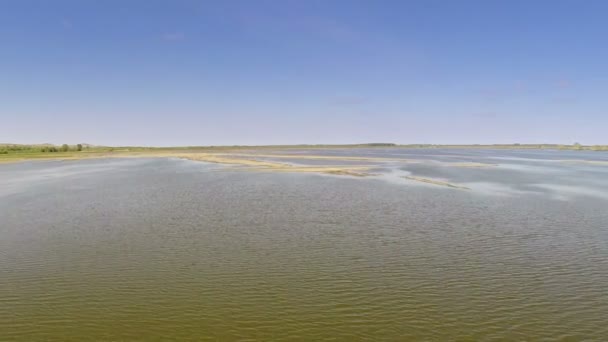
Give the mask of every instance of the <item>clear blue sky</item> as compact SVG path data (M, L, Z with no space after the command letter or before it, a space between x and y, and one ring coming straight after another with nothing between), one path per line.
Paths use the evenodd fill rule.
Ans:
M120 145L192 145L383 142L410 143L561 143L608 144L608 1L602 0L502 0L339 1L327 0L293 1L91 0L0 0L0 142L31 143L86 143Z

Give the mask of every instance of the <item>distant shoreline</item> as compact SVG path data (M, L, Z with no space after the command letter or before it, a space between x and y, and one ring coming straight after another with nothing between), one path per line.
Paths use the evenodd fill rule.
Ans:
M608 145L578 145L534 144L451 145L413 144L403 145L384 143L371 143L369 144L333 145L272 145L250 146L195 146L173 147L116 147L85 145L53 145L49 144L39 145L0 144L0 163L7 163L34 160L71 160L95 158L156 157L170 157L182 154L214 154L247 152L263 150L267 151L276 150L312 150L337 149L372 148L417 149L474 149L497 150L526 150L585 151L608 152Z
M407 144L385 143L362 143L358 144L304 144L282 145L228 145L174 146L109 146L85 144L80 146L84 146L83 150L122 150L126 149L135 150L182 150L186 149L191 150L215 150L238 149L266 149L270 148L293 149L310 149L355 148L400 148L423 149L451 148L482 149L510 149L577 150L608 151L608 145L554 144ZM24 144L0 143L0 152L9 148L14 147L25 150L38 150L47 147L53 147L60 148L62 145L48 144ZM74 149L77 145L68 145L69 149Z

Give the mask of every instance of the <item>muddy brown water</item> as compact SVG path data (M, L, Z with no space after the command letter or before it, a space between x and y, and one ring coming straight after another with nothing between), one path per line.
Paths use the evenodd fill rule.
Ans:
M447 151L439 156L423 155L427 159L493 161L500 166L490 169L449 168L431 164L403 165L384 163L378 166L379 176L367 178L306 174L226 171L219 165L172 159L143 159L30 162L0 165L0 340L43 341L255 340L266 341L308 340L371 341L432 340L605 340L608 334L608 214L607 167L555 162L571 155L536 155L494 151ZM400 175L435 177L466 185L470 191L407 182ZM360 156L380 152L362 150Z

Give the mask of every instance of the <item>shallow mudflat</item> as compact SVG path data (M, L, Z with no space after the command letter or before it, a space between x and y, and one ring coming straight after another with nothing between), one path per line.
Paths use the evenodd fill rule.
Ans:
M214 340L314 340L334 338L340 340L539 340L544 339L603 340L608 333L605 323L608 317L605 285L608 281L608 170L606 154L586 152L370 149L311 151L249 151L208 160L174 156L34 162L0 165L0 340L198 340L204 337Z

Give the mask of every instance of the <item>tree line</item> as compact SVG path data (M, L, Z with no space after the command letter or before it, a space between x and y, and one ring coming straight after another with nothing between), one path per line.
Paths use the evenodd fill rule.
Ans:
M82 151L84 148L82 144L79 144L71 146L67 144L64 144L60 146L48 145L39 146L33 145L4 144L6 145L0 144L0 154L19 153L24 153L47 152L59 152L78 151Z
M67 152L71 150L74 151L81 151L83 150L83 146L84 145L80 144L75 145L77 146L71 147L65 143L58 148L55 146L45 146L41 147L40 152Z

